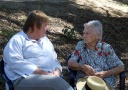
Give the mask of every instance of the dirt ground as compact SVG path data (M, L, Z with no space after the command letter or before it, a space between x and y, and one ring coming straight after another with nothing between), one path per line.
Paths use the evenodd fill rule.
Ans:
M59 59L63 67L63 76L64 74L66 80L68 81L68 77L65 64L65 59L74 49L77 42L78 41L82 38L81 36L83 28L83 24L88 21L96 19L100 20L103 24L104 30L103 41L104 41L111 44L117 54L122 60L125 64L126 71L128 71L128 20L128 0L0 0L0 48L0 54L2 57L2 52L5 45L5 39L9 40L8 36L11 35L1 34L1 33L5 31L6 30L11 31L15 30L16 31L20 31L26 18L26 17L30 11L35 10L41 10L47 14L50 18L51 22L49 25L47 34L50 39L53 43L55 47L55 49L58 55L58 59ZM77 35L77 39L73 40L69 40L63 33L62 30L65 26L74 27L78 30L76 31ZM128 81L126 81L126 89L128 89Z

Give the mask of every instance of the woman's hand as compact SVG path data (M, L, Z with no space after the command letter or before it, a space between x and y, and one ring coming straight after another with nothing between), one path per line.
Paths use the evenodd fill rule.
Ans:
M38 74L49 75L54 75L54 73L52 72L47 72L39 68L37 68L34 72L34 74Z
M57 76L60 76L61 74L61 72L59 68L55 68L55 69L52 73Z
M53 74L56 76L60 76L60 73L57 71L53 71Z
M96 76L97 76L103 79L107 76L108 76L107 73L107 71L100 71L102 72L97 72L93 75Z
M117 75L121 72L124 71L124 65L120 66L119 66L112 69L106 71L96 72L94 75L99 77L102 78L102 79L111 75Z
M86 75L90 76L94 75L95 71L94 70L91 66L85 64L82 66L82 70Z
M54 73L52 72L47 72L46 76L47 75L54 75Z

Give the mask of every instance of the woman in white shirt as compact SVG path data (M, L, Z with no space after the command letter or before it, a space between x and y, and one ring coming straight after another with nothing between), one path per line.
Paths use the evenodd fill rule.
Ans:
M49 39L45 36L45 34L49 20L48 16L44 13L38 10L33 10L29 15L26 20L22 31L13 36L7 44L4 50L4 57L3 57L5 64L5 72L10 80L14 83L14 89L17 90L73 90L71 86L64 80L60 77L62 71L62 67L57 59L57 55L52 44Z

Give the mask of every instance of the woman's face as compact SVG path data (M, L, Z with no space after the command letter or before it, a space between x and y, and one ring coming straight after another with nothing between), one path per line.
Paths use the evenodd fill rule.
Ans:
M94 31L92 26L86 26L84 29L83 34L83 38L85 43L88 44L92 44L97 42L98 40L98 34Z
M37 40L38 39L45 35L45 33L47 30L48 23L46 22L44 23L43 23L41 27L38 29L35 25L35 30L34 28L36 35Z

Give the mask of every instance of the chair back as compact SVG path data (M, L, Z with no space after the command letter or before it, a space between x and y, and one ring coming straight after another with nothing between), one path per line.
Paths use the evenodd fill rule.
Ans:
M125 71L124 71L120 73L120 78L119 85L120 83L119 87L119 90L125 90L125 77L126 79Z
M11 80L9 79L5 73L4 68L4 64L3 57L0 61L0 72L2 77L7 84L9 88L9 90L14 90L13 84Z

